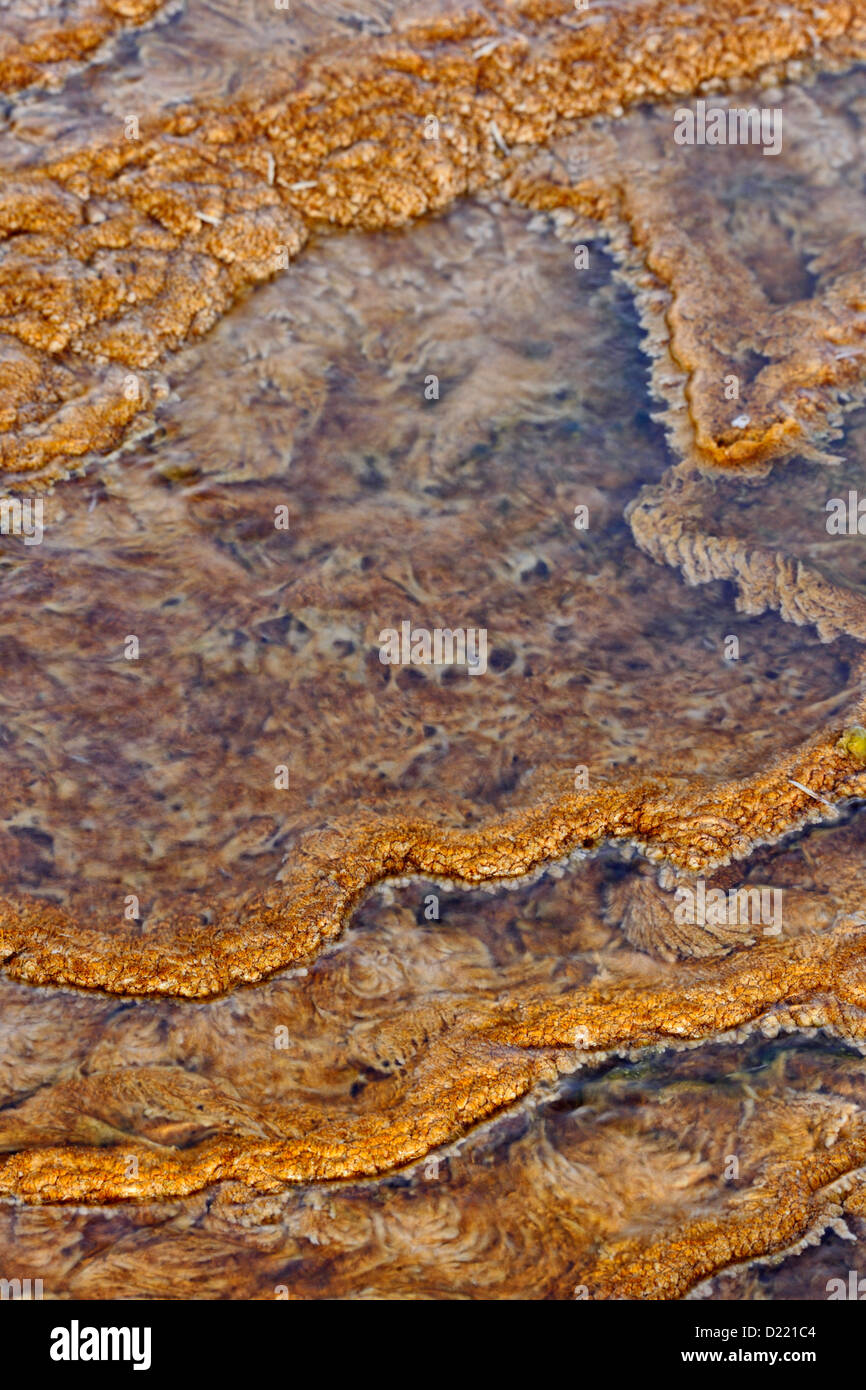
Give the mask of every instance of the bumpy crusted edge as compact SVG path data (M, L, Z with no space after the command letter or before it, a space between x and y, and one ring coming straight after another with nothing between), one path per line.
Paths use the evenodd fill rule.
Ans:
M514 998L494 1021L467 1016L452 1029L430 1040L407 1095L380 1114L338 1111L330 1118L301 1106L291 1122L295 1137L285 1139L224 1133L182 1150L160 1150L146 1143L118 1143L109 1149L70 1144L19 1150L0 1160L0 1194L34 1202L98 1202L184 1196L218 1181L239 1181L259 1192L273 1192L288 1183L371 1176L415 1162L526 1095L533 1086L612 1054L719 1038L742 1029L760 1028L770 1036L801 1028L822 1027L848 1038L862 1040L866 1014L865 927L847 919L829 932L789 943L766 941L716 962L689 962L681 967L676 984L637 988L601 981L549 999ZM111 1086L111 1074L90 1078L88 1084Z
M127 994L205 997L307 961L339 934L365 891L382 879L411 875L455 879L474 884L519 878L576 850L597 848L606 840L629 840L650 859L662 860L693 873L705 872L809 823L835 816L832 801L866 793L866 773L851 754L838 746L839 728L752 778L712 786L701 780L686 788L659 779L604 786L582 793L569 792L504 819L468 831L449 830L425 820L362 815L326 832L309 835L294 851L283 883L229 906L217 923L203 927L198 919L173 921L146 938L97 931L61 908L37 899L0 899L0 959L8 976L33 984L61 984ZM866 700L855 714L866 718Z
M738 1212L723 1219L703 1219L688 1224L673 1241L658 1240L641 1246L635 1241L624 1242L622 1247L581 1273L594 1298L676 1299L685 1296L700 1282L730 1266L768 1255L790 1253L807 1242L814 1231L826 1228L846 1210L861 1215L866 1194L866 1124L861 1120L854 1135L826 1152L797 1163L781 1165L778 1174Z
M312 230L396 227L513 175L527 152L600 112L620 113L631 103L698 91L704 83L784 71L788 60L848 63L866 54L866 21L847 0L830 0L818 12L804 0L793 0L783 14L755 0L736 0L721 17L711 3L689 7L686 26L669 0L650 0L566 22L559 4L527 0L523 4L452 16L303 63L298 88L239 103L178 109L143 126L138 140L124 138L62 156L13 180L0 206L0 226L15 237L0 268L0 330L8 345L2 385L12 405L0 419L0 465L10 480L51 483L79 467L89 452L117 448L134 417L153 406L149 373L180 343L207 330L245 288L278 273L281 254L295 257ZM721 439L707 401L695 416L697 445L715 462L745 463L786 450L804 423L771 419L778 402L773 388L759 431ZM62 257L75 266L76 297L63 291ZM91 275L90 263L111 252L110 275ZM425 122L432 112L440 127L438 140L425 140ZM35 390L44 402L41 419L31 418ZM847 381L854 368L840 359L835 370ZM55 262L55 274L43 284L46 259Z
M157 17L162 10L171 7L171 0L75 0L74 5L64 4L62 15L53 20L49 16L29 21L26 39L22 42L8 34L0 36L0 93L17 91L38 83L53 82L57 69L69 64L89 60L102 45L122 28L144 26Z

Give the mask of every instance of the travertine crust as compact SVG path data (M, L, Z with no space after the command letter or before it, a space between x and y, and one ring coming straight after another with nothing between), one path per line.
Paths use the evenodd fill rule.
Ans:
M619 111L636 101L696 92L704 83L772 73L820 52L829 61L851 61L866 51L866 22L852 3L791 4L780 18L774 7L741 0L721 16L714 5L688 6L654 1L572 18L551 2L463 12L390 39L364 40L345 51L306 60L292 90L257 95L219 109L190 106L117 132L116 139L17 171L0 200L0 230L6 241L0 269L0 376L5 404L0 423L0 465L8 474L48 481L63 477L94 451L105 452L122 443L133 420L160 400L159 365L184 342L208 330L244 291L288 266L313 232L349 227L381 230L442 209L457 197L514 176L524 153L596 113ZM782 384L770 378L755 399L756 423L734 439L704 398L715 365L707 329L691 320L688 295L709 307L704 286L681 255L668 238L647 257L657 273L670 279L684 300L676 342L697 401L696 447L711 461L737 463L787 450L803 423L778 405L793 380L827 385L827 366L791 348ZM649 193L633 190L629 210L640 241L654 236L652 220L682 211L650 184ZM860 277L836 286L833 312L840 345L851 341L849 321L860 325ZM840 360L834 369L838 385L851 380L856 368ZM425 119L438 121L438 139L425 139Z
M491 601L526 583L508 622L529 682L549 639L569 658L529 695L491 695L488 710L557 749L546 763L526 732L526 778L446 777L436 798L406 756L399 795L366 798L374 775L332 767L318 744L310 775L335 793L282 823L269 802L212 851L207 826L224 820L227 782L203 793L193 840L163 858L170 906L140 928L61 889L48 834L27 809L84 804L70 764L40 782L14 711L8 714L6 864L20 885L0 895L0 994L10 1021L0 1132L0 1242L85 1251L93 1211L130 1239L65 1267L60 1289L97 1297L121 1269L132 1287L165 1289L165 1268L240 1247L250 1263L225 1259L216 1292L271 1298L284 1262L295 1262L293 1296L366 1292L430 1295L496 1286L504 1260L491 1235L515 1182L530 1195L526 1228L544 1232L547 1290L568 1297L680 1297L730 1266L787 1257L828 1231L863 1223L866 1140L859 1049L866 1045L866 926L860 900L864 594L850 557L828 575L824 536L804 541L791 511L809 468L818 509L843 427L862 432L864 305L860 131L846 117L858 76L828 79L866 54L866 22L858 5L636 3L581 13L535 1L437 13L329 44L223 100L191 101L15 166L0 195L0 462L8 486L62 499L70 576L7 556L10 603L45 608L49 678L65 671L51 614L70 618L93 669L116 564L137 556L130 592L151 617L206 552L213 569L189 575L188 596L235 591L208 628L175 618L196 682L282 680L292 717L314 714L351 744L346 688L323 683L313 655L295 676L280 663L310 642L310 613L326 613L361 704L381 672L358 612L396 602L415 615L460 560L461 540L412 531L418 495L471 527L453 478L472 479L476 545ZM314 430L335 411L325 378L357 336L386 384L425 369L431 343L456 352L480 317L466 265L490 268L484 221L466 213L472 249L458 254L423 220L471 193L485 200L521 258L527 207L563 242L601 233L636 306L672 466L637 459L613 492L588 490L605 534L567 582L530 548L552 546L554 477L519 495L537 530L484 545L495 523L479 400L493 419L512 378L515 407L495 427L556 419L554 330L521 358L501 320L462 400L455 384L445 427L408 425L390 455L371 427L362 489L387 495L394 455L414 479L402 511L406 554L354 556L358 531L382 518L364 499L326 535L310 512L294 574L258 535L255 507L271 509L291 458L302 497L347 482ZM842 673L830 692L778 646L788 705L769 756L759 738L775 697L756 688L754 721L741 723L743 771L683 771L682 747L632 704L656 761L629 753L576 790L555 699L583 701L581 657L567 643L577 607L596 612L595 644L652 643L628 621L656 564L736 601L738 614L813 629ZM166 465L164 535L153 523L152 481L116 450L167 421L184 371L207 381L206 336L287 267L313 267L296 292L310 360L281 355L269 340L301 332L278 305L244 341L245 360L265 363L255 385L308 449L225 465L225 478L190 465ZM677 99L752 100L785 101L790 157L782 176L729 151L699 185L669 137ZM115 31L157 18L156 3L78 4L67 25L15 31L0 44L0 86L28 89L88 60ZM674 891L704 878L725 890L780 883L789 903L780 940L749 923L685 926L674 914ZM388 728L367 754L376 768L415 724L456 763L464 754L446 713L453 691L394 678ZM341 268L324 233L395 230L418 222L429 266ZM36 768L65 717L38 669L38 643L2 626L2 658L32 679ZM389 880L424 900L485 885L490 907L452 903L445 945L426 939L422 904L388 906ZM565 1132L535 1104L571 1077L586 1077L587 1110ZM593 653L581 727L622 719L602 662ZM141 740L128 759L165 799L184 783L184 749L148 764ZM672 1070L634 1115L616 1058L652 1069L660 1053ZM86 515L102 502L127 509L85 570ZM166 677L164 720L195 738L201 705L185 707ZM423 328L421 304L444 264L457 290ZM258 625L240 575L276 569ZM426 1186L418 1167L443 1153L456 1172L453 1192ZM250 695L249 749L270 737L278 716ZM513 1237L510 1288L533 1292L527 1243ZM191 519L220 543L185 562L179 539ZM319 262L341 288L345 320L312 292ZM392 293L393 338L378 333L376 274ZM738 1076L735 1057L763 1038L776 1056ZM568 450L605 464L590 418ZM635 589L618 588L622 544L638 546ZM193 857L216 869L190 892L178 866ZM689 684L639 658L673 699ZM499 1160L462 1173L462 1156L490 1145ZM603 749L640 748L641 737L615 729ZM257 855L268 864L265 887L243 881ZM95 586L89 628L74 584ZM92 736L79 764L115 755ZM403 1200L377 1177L408 1173ZM733 407L720 388L733 372L742 388ZM616 302L601 278L591 313ZM274 1039L283 1028L293 1042L284 1063ZM544 276L533 266L524 281L541 297ZM390 1258L403 1236L415 1264ZM104 696L119 729L123 697ZM117 599L117 634L133 621ZM732 1149L743 1177L723 1176ZM796 200L824 203L812 220Z

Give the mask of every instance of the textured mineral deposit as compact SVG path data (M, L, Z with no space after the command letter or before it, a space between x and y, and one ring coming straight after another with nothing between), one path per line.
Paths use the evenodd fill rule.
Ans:
M829 1279L866 1273L866 732L866 592L857 497L866 494L866 17L856 2L619 0L578 10L564 0L302 3L13 0L0 42L0 990L0 1275L41 1278L50 1298L825 1299ZM701 100L721 109L781 111L782 148L677 143L677 111ZM383 633L484 631L485 668L381 659Z

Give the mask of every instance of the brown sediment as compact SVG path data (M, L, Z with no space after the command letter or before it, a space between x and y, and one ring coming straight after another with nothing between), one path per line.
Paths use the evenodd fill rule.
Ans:
M10 92L36 83L52 85L57 76L56 69L62 65L89 60L101 45L123 27L143 25L154 18L165 5L165 0L75 0L71 3L57 4L53 15L50 6L41 6L37 15L16 15L14 8L4 14L3 31L0 35L0 91Z
M595 846L607 838L627 838L693 872L704 870L823 813L818 802L854 794L863 788L855 766L832 747L840 730L834 729L823 740L760 776L713 788L698 781L689 792L654 778L604 788L584 796L556 799L480 830L444 833L430 821L386 816L343 826L317 844L314 836L284 885L221 910L217 928L175 919L144 939L90 929L60 908L36 902L6 903L0 936L11 975L37 983L59 982L122 992L215 993L303 960L338 935L362 893L379 878L410 873L458 877L470 882L520 876L577 848ZM808 565L738 538L708 537L700 518L692 530L690 516L700 517L712 500L711 485L681 468L668 473L660 488L642 493L629 515L637 542L656 559L680 565L689 579L733 578L741 587L744 610L753 613L773 607L788 621L815 624L823 640L842 632L863 640L862 600L812 572ZM701 290L713 285L720 255L701 268L689 262L690 246L701 246L698 236L677 243ZM659 243L684 214L682 188L671 203L676 217L657 214ZM725 296L733 294L734 254L728 250L719 276ZM666 207L669 182L650 182L658 197L644 209ZM818 801L791 785L789 776L809 787ZM533 203L530 184L516 193ZM90 229L104 237L106 222Z
M755 929L750 922L741 920L697 923L677 921L676 904L667 881L660 883L659 876L650 865L644 865L643 871L610 886L605 899L605 921L620 928L625 939L637 949L655 957L670 961L688 957L694 958L718 955L735 947L751 945L755 939ZM713 878L713 885L723 888L718 872ZM673 883L677 882L675 876L670 876Z
M313 514L324 463L343 450L328 439L295 464L294 485L308 501L290 550L264 547L268 515L284 494L169 493L159 488L118 532L107 507L92 516L85 495L73 493L63 520L64 552L88 556L72 570L32 564L18 571L18 601L45 606L43 627L24 633L14 616L0 625L0 639L50 721L35 759L28 738L32 721L10 714L4 797L17 822L1 841L10 873L20 864L19 893L2 895L0 942L12 978L112 991L204 997L305 961L340 936L364 891L383 877L422 873L479 883L518 877L575 851L628 840L696 874L833 810L822 803L856 795L864 788L862 767L836 747L842 722L855 719L856 680L844 683L837 699L832 677L787 704L798 733L785 759L769 761L779 740L770 732L749 756L754 722L697 753L691 714L683 749L703 775L684 777L664 698L649 728L645 694L629 690L620 718L626 728L601 745L590 792L563 794L586 726L607 717L609 697L584 701L578 681L557 685L559 670L580 669L582 631L571 615L596 601L597 589L583 579L566 531L556 549L545 547L550 575L532 597L520 585L521 559L488 578L487 599L498 614L496 641L520 648L527 604L563 616L539 691L548 722L538 725L530 683L474 684L456 706L443 685L385 687L373 643L395 600L439 607L450 577L474 573L459 557L467 545L517 557L535 544L534 517L551 512L551 492L495 459L482 480L489 499L455 537L448 509L423 527L403 508L400 532L411 561L372 541L389 514L372 508L348 471L333 463L320 525ZM333 714L348 702L370 728L364 761L389 763L421 710L454 741L464 720L503 721L534 774L537 797L521 791L493 815L486 790L509 775L512 760L490 752L490 772L462 763L455 745L435 772L437 818L429 814L421 791L384 799L382 783L346 764ZM672 662L643 633L629 592L611 588L618 541L603 563L618 630L665 697L690 708L690 683L707 679L703 663ZM175 739L174 727L194 730L215 704L227 719L255 729L259 754L215 768L210 740ZM357 274L341 271L332 242L327 272L368 319L380 284L391 297L403 275L351 248ZM466 247L453 249L442 316L454 341L471 327L477 301L453 308L451 278L461 285L466 257L486 273L502 258L498 246L481 253L479 214ZM536 265L510 293L530 319L534 308L522 292L553 295L560 248L540 239L536 250L523 224L512 254ZM180 786L177 769L199 764L208 776L185 787L187 820L206 822L189 843L176 843L175 822L155 819L147 787ZM290 816L269 788L273 766L300 729L313 776L301 781ZM128 606L91 607L121 544L146 536L145 560L127 578ZM68 843L68 823L96 814L111 870L82 838L41 868L25 836L49 833ZM257 893L237 891L253 867L244 846L256 852L276 829L293 831L291 846L266 858L267 876L283 880ZM92 892L62 904L26 891L34 868L47 895L70 880L92 880ZM122 634L146 623L145 659L134 673L116 656ZM125 892L151 898L154 878L163 898L141 928L123 918ZM421 230L424 261L440 259L457 232L437 222ZM444 402L428 452L463 427L460 399ZM302 658L291 637L301 618L323 630L321 655ZM46 675L45 649L77 663L61 699ZM348 677L331 656L327 630L341 624L355 649ZM266 606L244 576L266 564L284 577ZM563 487L564 513L581 481L553 459L548 474ZM327 349L344 374L357 372L354 358L345 359L329 313ZM621 497L631 495L630 472L599 446L594 465L621 473ZM492 392L501 390L501 372L526 372L525 362L494 355ZM231 518L234 552L201 541L220 533L224 516ZM576 322L567 303L559 308L563 358ZM531 329L506 317L494 336L507 341ZM522 522L499 506L520 483ZM280 380L282 357L277 352L261 366L261 378ZM163 612L165 590L185 594L189 607ZM150 699L160 703L157 747L148 735ZM542 375L556 385L565 368L558 358L546 359ZM671 576L653 603L676 603L679 586ZM252 319L240 356L256 351L260 320ZM346 817L346 803L375 801L368 816ZM197 901L190 902L183 874L195 860ZM113 759L111 796L93 769ZM724 700L737 700L736 680L718 673ZM399 367L408 347L399 333L388 347ZM796 745L835 716L838 720L798 752ZM200 698L202 654L213 694ZM608 768L636 756L643 773ZM659 764L659 749L678 766L669 778ZM149 554L156 537L161 555L157 578ZM498 214L498 229L514 228L515 214ZM339 563L307 562L336 548ZM477 377L459 358L473 397ZM442 452L442 474L453 468L454 454ZM780 709L775 693L760 727ZM738 776L720 769L736 753ZM631 683L631 672L617 666L611 676ZM211 423L195 450L210 449ZM436 317L435 281L425 293ZM655 566L644 563L644 579L655 582ZM332 794L313 799L322 781ZM210 344L217 363L224 344Z
M3 470L50 481L66 475L89 452L113 448L122 440L132 417L148 408L155 385L151 375L168 352L207 330L247 287L270 277L300 250L311 230L396 227L513 174L521 150L549 141L583 117L776 69L821 50L825 61L850 62L866 52L866 28L855 6L838 0L816 12L807 3L792 4L781 19L772 7L741 0L721 18L712 5L683 7L651 0L638 6L565 21L559 6L537 3L464 14L305 62L298 88L232 105L183 109L144 124L139 138L118 138L17 173L0 203L0 223L8 242L0 276L0 324L7 402L0 453ZM754 431L730 440L702 396L708 365L681 325L682 350L698 397L698 448L715 461L737 462L787 449L793 426L788 418L769 424L780 393L772 372ZM827 365L795 354L782 380L826 381ZM632 215L651 238L653 216L635 192ZM683 284L655 242L655 269ZM440 125L440 139L424 139L424 119L432 113ZM704 296L704 282L685 291Z

